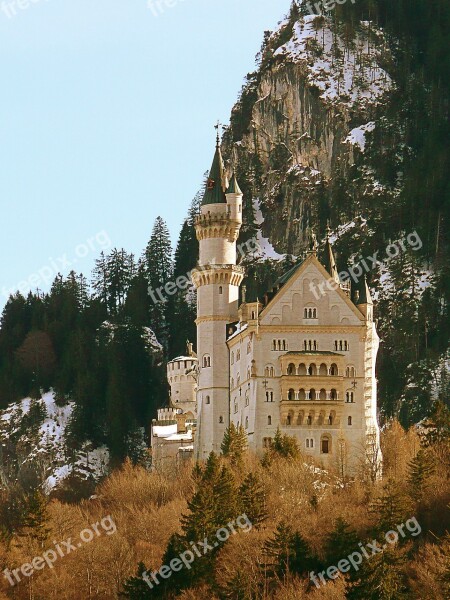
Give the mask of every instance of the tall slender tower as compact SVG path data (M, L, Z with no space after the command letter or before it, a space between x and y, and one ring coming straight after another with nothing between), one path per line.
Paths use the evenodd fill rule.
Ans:
M242 193L234 174L228 185L220 147L220 139L217 135L217 145L201 208L201 212L196 221L196 232L200 245L199 264L192 274L194 284L197 289L197 350L199 362L199 375L197 400L198 408L198 423L195 453L197 460L205 459L211 451L219 452L225 431L230 422L229 382L230 382L228 349L226 344L227 324L238 320L239 289L244 276L244 268L237 266L237 251L236 244L242 223Z

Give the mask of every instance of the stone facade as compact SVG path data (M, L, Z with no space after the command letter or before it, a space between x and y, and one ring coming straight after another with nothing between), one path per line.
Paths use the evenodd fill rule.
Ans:
M239 302L239 292L245 274L244 269L236 264L236 244L242 223L242 194L234 176L230 184L225 175L220 149L218 144L196 228L200 249L199 263L192 276L197 290L197 341L198 363L196 386L176 377L184 357L169 363L168 374L172 390L172 405L184 412L197 400L194 457L198 460L205 460L211 451L219 452L225 431L231 423L245 428L251 449L258 453L270 446L278 428L297 439L303 452L326 467L338 467L342 473L353 473L361 462L380 463L379 428L377 422L377 389L375 369L379 340L373 320L373 305L365 280L352 294L350 286L340 283L331 245L327 239L327 269L318 260L316 242L305 260L280 279L262 302Z

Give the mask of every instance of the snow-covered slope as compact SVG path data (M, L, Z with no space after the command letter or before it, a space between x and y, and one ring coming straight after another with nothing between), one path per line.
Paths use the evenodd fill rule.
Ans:
M0 412L0 442L4 449L0 466L2 478L10 481L21 478L24 472L31 470L35 472L38 481L46 493L50 492L70 475L76 474L79 479L92 479L97 481L108 472L109 452L106 447L93 449L89 443L85 443L82 449L76 452L66 447L67 429L74 407L73 402L61 407L56 404L54 393L50 392L43 395L40 400L25 399L9 406L6 410Z

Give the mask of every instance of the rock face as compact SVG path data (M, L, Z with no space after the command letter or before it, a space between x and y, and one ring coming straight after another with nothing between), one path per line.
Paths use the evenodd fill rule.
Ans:
M354 161L354 146L357 142L348 134L357 126L363 126L373 118L377 107L392 86L391 78L379 64L388 57L381 33L362 23L359 30L346 35L326 17L302 16L293 10L289 19L281 23L276 31L267 37L260 58L260 69L249 76L240 98L232 112L230 129L224 137L225 154L235 163L242 180L247 180L247 193L259 198L264 219L263 234L269 238L277 251L297 255L304 249L309 237L309 228L318 226L320 207L329 204L331 178L338 172L343 177Z

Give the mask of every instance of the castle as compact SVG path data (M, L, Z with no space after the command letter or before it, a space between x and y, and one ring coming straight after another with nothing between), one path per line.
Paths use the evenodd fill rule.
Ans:
M361 461L381 462L377 420L377 387L375 369L379 340L373 320L373 304L365 279L352 288L340 281L331 244L327 237L324 265L317 258L317 243L313 243L306 259L280 278L262 301L247 302L244 288L240 291L246 270L237 264L236 244L242 224L242 193L234 174L228 182L218 141L196 228L200 249L199 263L192 276L197 292L197 356L190 350L191 368L180 369L189 359L189 354L168 364L168 374L172 392L172 425L177 445L179 436L187 435L196 460L205 460L211 451L219 453L226 428L232 423L245 429L250 449L260 453L271 444L277 429L296 438L302 451L326 467L339 466L353 472ZM176 433L174 422L187 413L191 416L192 428L181 425Z

